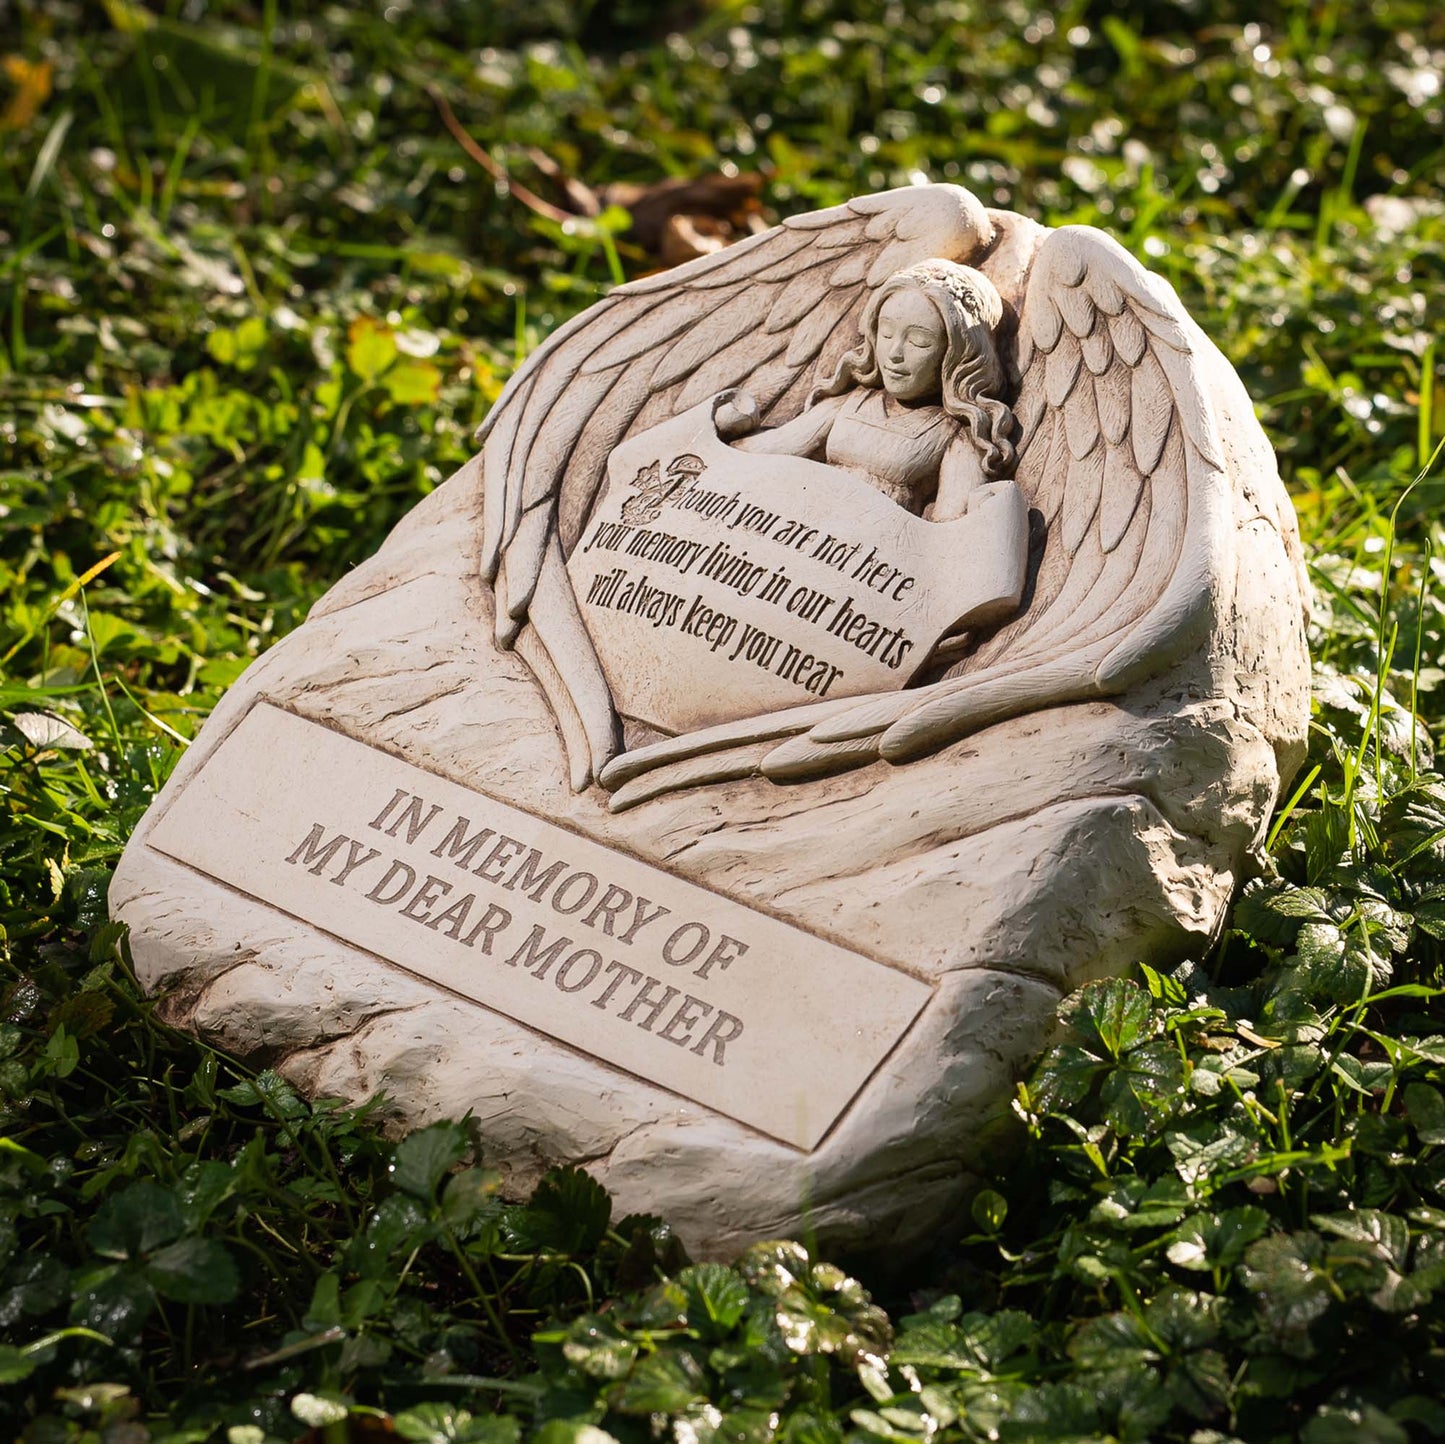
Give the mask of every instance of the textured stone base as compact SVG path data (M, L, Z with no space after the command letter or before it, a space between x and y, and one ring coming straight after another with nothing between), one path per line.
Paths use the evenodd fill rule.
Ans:
M677 793L613 815L600 788L574 795L552 713L522 662L493 646L489 593L476 578L481 504L474 462L412 512L376 556L327 594L305 625L270 651L229 693L178 767L164 795L183 789L256 699L265 699L936 984L927 1008L814 1153L803 1153L438 988L167 858L148 845L154 812L132 838L112 886L112 910L128 923L142 982L166 996L169 1016L230 1051L277 1067L309 1092L360 1100L384 1090L395 1118L410 1125L470 1111L479 1118L490 1156L520 1189L554 1161L584 1162L626 1210L664 1214L698 1256L725 1256L754 1238L809 1229L839 1245L887 1237L900 1248L938 1228L989 1158L1015 1080L1046 1036L1059 995L1087 979L1204 949L1218 928L1241 867L1302 744L1308 681L1284 499L1251 421L1225 444L1245 481L1237 483L1239 581L1211 651L1118 702L1071 706L997 725L922 761L782 788L759 778Z

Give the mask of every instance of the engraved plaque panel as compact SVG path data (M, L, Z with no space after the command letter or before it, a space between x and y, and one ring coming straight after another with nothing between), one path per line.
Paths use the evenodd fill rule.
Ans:
M158 851L468 999L799 1148L813 1149L923 1008L931 989L916 978L271 705L259 702L169 805L148 841Z

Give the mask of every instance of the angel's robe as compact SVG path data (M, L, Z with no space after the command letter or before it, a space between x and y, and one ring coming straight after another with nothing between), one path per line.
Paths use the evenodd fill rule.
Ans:
M784 426L756 433L733 443L742 450L821 457L829 464L853 472L914 515L922 515L930 502L947 490L949 515L962 514L964 498L983 482L983 471L975 447L959 421L938 404L912 406L891 399L881 389L858 387L841 396L824 399Z
M915 515L921 514L936 490L943 456L961 427L939 404L913 407L890 401L882 390L859 388L848 394L828 433L824 454L827 463L855 472Z

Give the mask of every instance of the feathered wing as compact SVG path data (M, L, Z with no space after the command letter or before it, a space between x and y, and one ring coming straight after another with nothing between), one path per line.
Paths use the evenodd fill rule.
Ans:
M821 776L877 760L904 763L997 721L1041 708L1121 692L1192 648L1210 621L1215 587L1227 571L1231 541L1228 488L1218 436L1186 315L1173 290L1103 233L1086 226L1051 231L1035 257L1022 304L1018 337L1019 486L1046 523L1044 547L1025 610L943 679L931 685L876 697L815 705L672 739L618 758L601 777L620 808L681 786L751 771L781 782Z
M922 186L882 193L790 219L772 230L663 274L626 284L553 335L514 376L480 432L484 509L481 574L495 589L497 642L524 657L549 699L566 743L574 788L581 790L619 750L621 733L606 678L581 618L565 568L565 557L580 535L605 476L607 456L620 441L727 388L742 385L755 397L769 426L790 419L857 338L857 319L871 291L897 270L933 256L969 262L989 242L993 228L980 202L959 186Z

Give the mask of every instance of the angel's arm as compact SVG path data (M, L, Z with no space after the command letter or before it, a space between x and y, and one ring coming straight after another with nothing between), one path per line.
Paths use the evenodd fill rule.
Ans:
M846 396L836 396L822 399L782 426L759 431L738 439L732 443L736 448L750 452L807 457L819 453L825 444L832 425L843 405Z
M952 520L965 514L975 496L985 485L983 467L971 434L961 427L941 458L938 488L929 518L936 522Z

